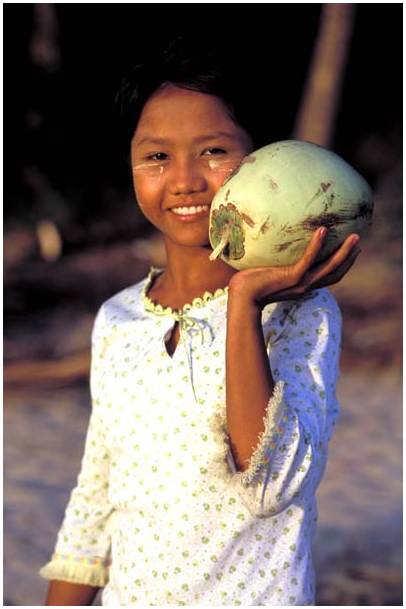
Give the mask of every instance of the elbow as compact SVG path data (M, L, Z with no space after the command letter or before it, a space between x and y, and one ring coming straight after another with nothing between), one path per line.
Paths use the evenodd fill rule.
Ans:
M296 457L289 466L278 471L273 470L272 465L254 482L247 485L243 483L242 472L235 474L239 488L239 493L242 500L253 517L264 518L275 516L287 509L291 504L298 501L306 493L315 492L319 476L320 462L312 448L311 444L302 445L300 450L296 453Z
M288 509L290 505L301 501L306 496L314 495L320 480L324 467L325 459L319 452L314 450L311 444L306 446L299 464L295 463L289 470L286 475L273 475L267 484L263 483L258 512L264 516L274 516Z

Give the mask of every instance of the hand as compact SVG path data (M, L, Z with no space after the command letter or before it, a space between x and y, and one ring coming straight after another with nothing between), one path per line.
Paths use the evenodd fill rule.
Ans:
M322 227L315 232L302 257L298 262L292 265L279 267L261 267L240 271L233 276L229 283L229 298L243 298L255 307L261 309L269 303L300 298L312 290L334 284L340 281L354 263L361 250L357 245L360 236L354 234L350 235L339 248L324 261L313 264L322 245L328 229Z

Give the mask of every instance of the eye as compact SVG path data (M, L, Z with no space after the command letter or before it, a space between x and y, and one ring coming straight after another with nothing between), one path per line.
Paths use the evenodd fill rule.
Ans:
M226 150L223 149L219 147L211 147L213 148L206 149L203 154L210 156L213 155L217 155L226 154Z
M148 160L157 161L162 161L167 159L167 154L162 152L157 152L152 154L151 154L146 157Z

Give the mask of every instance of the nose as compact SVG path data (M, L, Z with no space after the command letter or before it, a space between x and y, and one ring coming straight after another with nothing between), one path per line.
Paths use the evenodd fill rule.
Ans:
M183 195L198 192L203 192L206 188L206 181L202 167L199 164L197 160L189 158L182 158L184 159L179 159L172 165L169 186L170 191L172 195Z

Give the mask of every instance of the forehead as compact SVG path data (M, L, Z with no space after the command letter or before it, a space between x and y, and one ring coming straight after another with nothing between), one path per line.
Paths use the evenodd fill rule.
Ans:
M224 127L231 129L238 129L232 118L230 113L223 101L216 96L185 89L168 84L153 94L146 103L141 114L135 134L151 129L157 131L174 128L178 130L190 129L195 130L210 129Z

